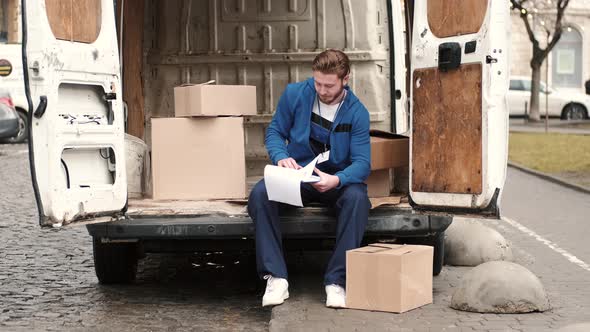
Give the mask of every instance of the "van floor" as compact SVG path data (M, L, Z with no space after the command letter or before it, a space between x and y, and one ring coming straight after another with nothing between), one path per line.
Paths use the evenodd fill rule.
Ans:
M247 200L202 200L198 201L180 200L155 200L148 198L131 199L130 197L127 214L130 216L176 216L199 215L208 215L212 214L234 216L243 216L247 215ZM388 197L370 198L372 206L372 210L385 207L394 207L397 209L411 209L406 196L401 194L393 194ZM318 212L327 208L320 205L313 205L302 209L309 210L314 210Z
M243 216L247 216L247 199L226 199L204 200L155 200L151 198L129 198L127 215L132 216L179 216L212 215ZM394 208L397 210L410 210L411 206L409 205L407 195L400 193L393 193L388 197L370 198L372 206L372 210L379 208ZM304 208L305 212L311 212L320 213L327 208L319 204L314 204ZM260 180L260 177L249 177L247 180L248 194L256 183Z

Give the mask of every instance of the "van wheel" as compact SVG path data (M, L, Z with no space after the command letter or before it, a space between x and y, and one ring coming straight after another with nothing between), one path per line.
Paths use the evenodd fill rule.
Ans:
M21 109L17 109L17 113L19 118L19 126L18 133L13 137L4 139L2 142L14 144L22 143L25 142L28 136L28 122L27 113Z
M130 283L134 281L136 277L138 260L138 243L102 243L100 238L93 238L93 253L96 276L101 284L121 284Z
M428 245L434 246L433 267L433 275L436 276L440 274L442 270L444 263L444 232L441 232L429 238L430 242Z
M441 273L444 263L444 231L431 236L423 237L400 238L399 242L407 244L426 245L432 246L434 248L433 261L433 275L437 276Z
M587 111L584 106L583 106L579 104L570 104L565 107L564 108L562 112L562 120L580 120L587 119L588 115Z

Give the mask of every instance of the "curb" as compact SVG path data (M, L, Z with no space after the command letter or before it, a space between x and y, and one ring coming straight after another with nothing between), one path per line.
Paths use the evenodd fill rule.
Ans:
M586 135L590 135L590 131L580 132L575 131L571 132L561 129L563 130L551 130L551 129L547 132L550 134L554 134L573 135L580 135L584 136ZM534 128L528 129L516 128L514 129L510 129L509 132L512 133L523 133L527 134L534 133L540 133L545 134L544 129L538 130ZM573 130L577 130L579 129L575 129Z
M590 188L589 188L569 182L557 177L541 172L534 170L514 162L509 161L508 166L529 174L557 184L577 191L586 194L590 194Z

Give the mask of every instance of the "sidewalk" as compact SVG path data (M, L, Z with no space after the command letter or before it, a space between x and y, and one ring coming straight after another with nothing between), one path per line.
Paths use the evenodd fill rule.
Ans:
M571 134L582 135L590 135L590 120L579 120L571 121L556 119L549 119L548 124L548 131L551 133ZM511 118L509 121L509 132L541 133L545 132L545 122L528 122L523 118Z
M291 274L291 298L282 305L273 308L269 327L269 331L385 331L423 332L456 331L503 331L550 332L571 324L590 321L590 313L586 309L590 292L590 274L539 240L518 228L520 224L503 220L484 220L483 223L499 232L511 242L516 264L523 265L540 278L550 298L552 309L543 313L515 314L485 314L457 311L449 307L453 293L461 283L462 277L472 267L445 266L441 274L433 279L434 303L402 314L343 309L338 310L325 308L325 294L322 286L321 269L312 275L309 268L309 264L320 264L306 261L301 263L299 270Z

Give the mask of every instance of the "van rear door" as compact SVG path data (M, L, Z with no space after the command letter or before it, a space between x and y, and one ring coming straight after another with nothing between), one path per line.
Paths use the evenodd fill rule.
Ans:
M121 98L121 85L113 0L24 0L22 4L23 26L23 64L25 68L25 85L29 108L30 131L29 142L30 165L41 225L60 225L99 216L108 216L105 221L120 214L126 205L127 195L124 143L124 119Z
M506 174L508 139L508 111L506 97L509 81L509 56L510 26L509 7L507 1L477 0L415 0L411 52L411 81L410 196L414 207L418 209L450 211L463 211L471 213L499 215L499 200L505 180Z

